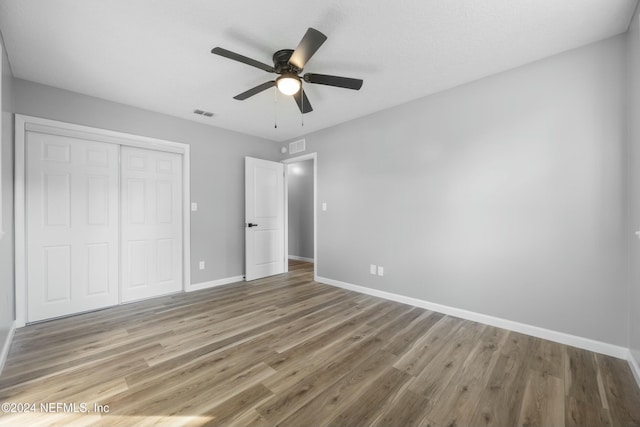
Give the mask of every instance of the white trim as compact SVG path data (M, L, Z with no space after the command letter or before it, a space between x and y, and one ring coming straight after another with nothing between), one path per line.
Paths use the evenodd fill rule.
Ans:
M190 235L191 229L190 225L191 213L191 205L190 168L190 145L184 143L183 166L183 189L182 193L183 199L183 256L183 288L185 291L189 291L191 287L191 246Z
M225 285L238 282L244 282L244 276L240 275L211 281L198 283L196 284L191 284L191 285L188 291L189 292L201 290L211 288Z
M2 105L2 64L4 56L3 48L3 44L4 43L0 42L0 113L6 109L7 111L9 110L8 106ZM0 240L2 240L5 234L3 224L3 183L0 183ZM2 160L3 156L2 154L3 148L6 144L3 143L2 138L3 135L2 130L2 121L0 118L0 182L2 179L2 169L3 171ZM0 361L0 373L2 369L1 360Z
M9 353L12 342L16 327L16 323L14 320L11 325L1 351L0 354L0 375L2 372L5 364Z
M632 353L631 350L628 350L627 360L629 364L630 368L639 387L640 387L640 366L635 358Z
M288 184L289 179L288 168L286 164L283 167L283 183L284 189L283 194L283 205L284 203L283 212L283 231L284 235L283 248L284 248L283 253L285 261L284 264L284 273L289 272L289 269L287 260L289 248L288 241L289 236L288 229L289 220L288 211Z
M310 258L293 255L288 255L288 259L300 261L309 262L314 262L314 258Z
M629 350L627 348L565 333L551 330L531 325L474 312L401 295L322 277L318 277L316 281L330 285L365 294L422 308L489 325L533 336L603 354L623 359L628 359Z
M26 201L25 174L26 170L25 149L25 125L28 118L17 114L15 115L14 176L14 222L15 226L14 243L15 271L14 269L15 291L15 305L16 327L23 327L26 323L26 219Z
M18 114L16 114L16 119L19 118L23 121L26 130L32 131L92 140L100 142L105 142L142 148L181 153L188 144L127 133L92 127L54 120Z
M190 148L189 144L114 131L19 114L15 114L15 151L14 155L15 163L14 177L15 249L15 289L16 327L25 327L27 306L26 297L26 234L25 173L26 169L25 156L25 139L27 127L37 132L52 132L56 134L123 145L182 154L183 158L183 289L188 292L191 286L190 235L191 202L190 197Z
M317 225L318 221L317 216L317 204L318 184L317 173L318 167L317 152L315 152L282 160L283 164L294 163L311 159L314 161L313 166L313 197L314 247L314 257L312 262L314 262L314 280L317 281L318 261L318 255L317 244L318 240L317 231ZM286 258L288 255L288 180L288 168L285 168L285 241L284 252ZM285 272L288 272L288 264L285 267Z

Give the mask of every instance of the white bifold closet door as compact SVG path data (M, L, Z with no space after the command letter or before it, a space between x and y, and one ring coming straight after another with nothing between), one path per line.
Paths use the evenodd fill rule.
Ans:
M29 131L26 136L27 158L26 191L27 214L27 321L31 322L95 309L118 304L118 214L119 210L118 189L118 145L102 143Z
M178 154L123 146L121 150L120 176L121 186L121 301L131 301L176 292L182 290L182 156Z
M27 321L32 322L113 306L119 303L142 299L183 290L182 207L182 155L44 133L27 131L26 141Z

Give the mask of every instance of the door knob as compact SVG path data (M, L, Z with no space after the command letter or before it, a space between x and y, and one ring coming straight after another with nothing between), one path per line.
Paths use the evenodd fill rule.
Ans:
M259 225L257 224L249 223L246 225L250 228L252 227L256 227Z

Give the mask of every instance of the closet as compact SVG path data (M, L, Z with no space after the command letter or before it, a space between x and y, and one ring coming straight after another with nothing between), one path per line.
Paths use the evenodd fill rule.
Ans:
M123 303L181 291L183 283L183 153L144 148L139 144L128 145L127 139L111 138L43 126L26 126L24 135L25 267L26 323L98 309Z

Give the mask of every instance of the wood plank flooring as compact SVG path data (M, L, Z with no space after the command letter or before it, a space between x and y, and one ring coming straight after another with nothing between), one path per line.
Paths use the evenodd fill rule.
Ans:
M425 310L313 282L311 263L291 262L290 273L249 283L239 283L187 294L178 294L29 326L17 330L0 383L0 402L11 403L2 409L20 410L24 413L0 413L0 425L41 426L72 425L129 426L134 425L333 426L640 426L640 393L626 361Z

